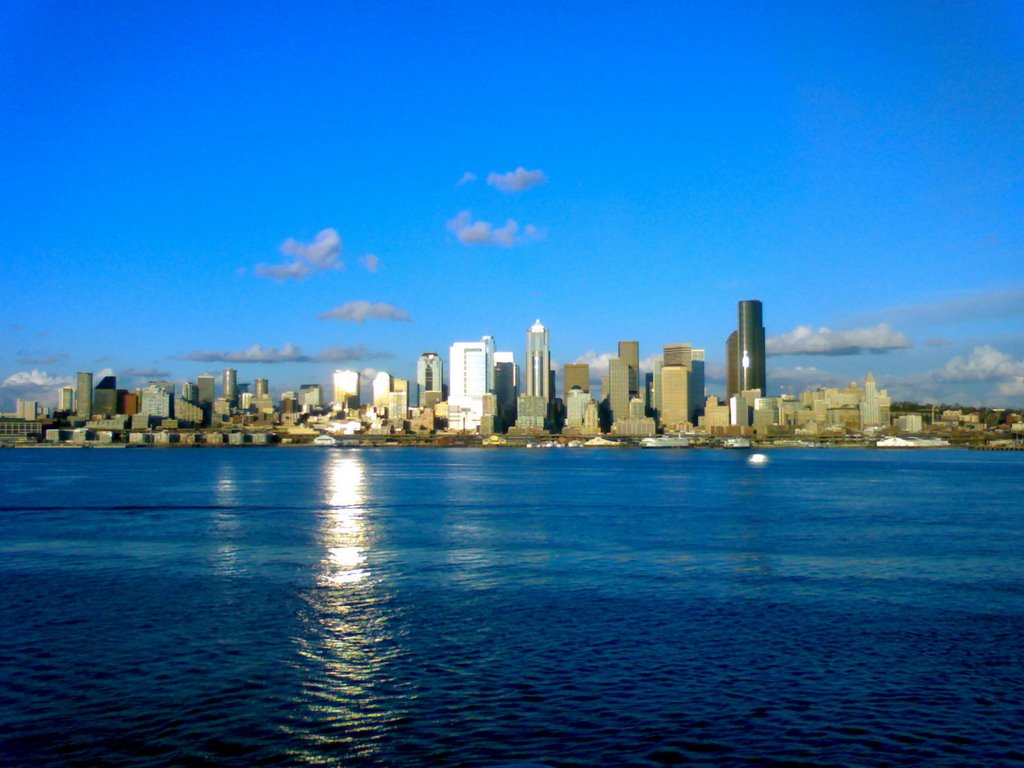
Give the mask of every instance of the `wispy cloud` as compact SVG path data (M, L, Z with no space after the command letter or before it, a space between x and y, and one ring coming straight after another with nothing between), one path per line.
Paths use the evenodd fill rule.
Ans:
M816 330L811 326L798 326L790 332L766 339L766 355L817 355L836 356L851 355L867 352L877 353L909 348L912 344L905 334L893 330L889 325L883 323L871 328L866 328L843 331L833 331L826 327L821 327Z
M519 223L509 218L502 227L496 227L489 222L480 220L474 221L470 211L462 211L447 224L449 230L455 234L461 242L467 245L495 245L506 247L525 244L542 238L544 234L533 225L526 225L520 233Z
M345 304L323 313L316 318L320 320L338 320L350 322L362 323L369 319L384 319L408 322L411 318L408 312L388 303L373 303L366 301L353 301Z
M808 367L797 366L792 368L779 368L768 371L767 376L773 390L779 389L796 392L828 386L835 386L840 382L834 374L812 366Z
M267 364L297 362L334 362L355 361L371 358L380 358L391 357L389 353L371 352L361 345L347 348L326 348L316 355L303 354L300 348L289 342L279 349L256 344L244 350L231 352L227 351L193 351L179 359L200 362L259 363Z
M505 193L518 193L545 182L548 178L542 170L527 170L520 165L515 170L500 174L495 172L488 174L486 183Z
M290 238L281 245L280 249L283 254L291 257L291 260L275 265L258 264L255 269L257 275L271 278L281 281L292 279L301 279L316 273L329 270L338 270L344 268L341 259L342 243L339 233L331 227L319 232L312 243L304 244Z
M117 375L124 378L157 379L165 379L171 376L170 371L152 367L150 368L129 368L121 369Z
M20 350L17 354L17 359L20 365L50 365L67 359L67 354L61 353L53 353L49 354L39 351Z
M1006 318L1024 315L1024 286L1013 287L965 293L934 301L900 305L858 314L856 318L860 321L870 322L878 319L905 324L930 324L961 323L980 320Z
M456 184L456 186L462 186L476 181L478 177L474 173L467 171L461 177Z
M367 253L360 260L365 269L369 272L376 273L379 267L379 257L376 255L371 253Z

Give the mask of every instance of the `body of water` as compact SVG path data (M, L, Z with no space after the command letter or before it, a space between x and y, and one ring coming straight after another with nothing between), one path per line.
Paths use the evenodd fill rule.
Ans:
M762 765L1006 765L1024 763L1024 454L959 451L777 450L758 466L742 451L383 449L232 449L0 450L0 762L6 765L191 765L486 766L529 761L555 766Z

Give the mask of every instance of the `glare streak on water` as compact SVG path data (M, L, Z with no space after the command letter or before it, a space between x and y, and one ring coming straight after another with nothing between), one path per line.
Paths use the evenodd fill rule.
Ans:
M0 764L479 766L528 761L557 765L995 765L1024 763L1019 727L1024 710L1024 510L1019 491L1024 462L1018 454L778 450L760 467L726 451L224 450L0 451Z

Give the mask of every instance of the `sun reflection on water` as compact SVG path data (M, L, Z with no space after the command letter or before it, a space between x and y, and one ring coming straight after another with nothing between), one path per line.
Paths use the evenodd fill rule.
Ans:
M365 580L369 573L366 567L367 536L364 505L366 490L365 467L360 457L353 453L334 452L329 462L324 468L323 491L325 510L321 536L325 551L320 576L320 584L356 584Z
M296 639L300 668L305 672L295 726L287 729L296 742L294 757L301 762L318 762L327 747L339 754L348 751L362 759L372 759L391 723L402 715L392 681L385 670L398 651L386 614L380 578L371 578L368 558L375 535L372 516L367 506L370 493L365 461L357 451L334 451L321 467L321 507L318 517L317 543L322 552L317 571L316 587L306 592L307 607L303 614L305 629Z

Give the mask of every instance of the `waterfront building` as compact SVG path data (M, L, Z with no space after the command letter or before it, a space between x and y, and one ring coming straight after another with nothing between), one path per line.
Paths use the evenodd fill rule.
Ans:
M223 371L222 378L222 395L232 406L236 403L238 395L237 374L237 370L232 368L228 368Z
M518 397L517 418L515 424L516 430L524 432L535 431L542 431L546 428L548 404L542 396L523 394Z
M431 406L443 398L443 388L444 372L443 359L435 352L423 352L417 362L417 379L416 404L422 407L427 398L427 393L435 393L428 399L432 400Z
M710 396L706 398L703 410L703 414L700 418L699 425L707 432L711 433L725 430L730 424L730 408L728 404L720 404L717 396Z
M358 372L350 370L335 370L333 374L333 395L332 402L336 410L346 410L359 407L359 386L360 378Z
M30 400L16 399L16 403L15 418L30 421L36 420L39 414L40 407L38 401Z
M76 398L76 417L88 420L92 415L92 402L93 374L89 372L78 371L77 375Z
M639 341L620 341L618 343L618 357L622 359L627 368L629 398L639 397L640 374L639 367Z
M93 392L93 402L92 411L93 415L109 416L117 413L117 388L115 376L104 376L96 386Z
M542 397L546 403L552 400L551 383L551 375L549 333L538 319L535 323L527 332L526 379L526 395Z
M495 344L492 337L485 336L478 342L456 342L450 348L450 392L448 402L448 414L449 428L455 431L474 431L479 429L484 413L483 396L494 392L494 366Z
M587 407L593 403L593 397L589 391L585 391L576 385L566 396L566 414L565 427L571 430L580 430L583 426Z
M204 417L203 409L196 403L187 399L183 396L174 399L174 413L175 417L179 422L197 424L203 423Z

